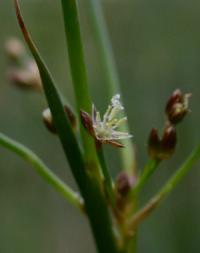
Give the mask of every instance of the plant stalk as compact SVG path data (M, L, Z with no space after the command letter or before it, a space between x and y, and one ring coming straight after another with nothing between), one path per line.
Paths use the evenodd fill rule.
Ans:
M99 0L86 0L87 7L88 11L88 15L93 29L93 34L98 54L102 68L102 72L105 78L105 89L107 90L107 94L109 98L118 93L121 94L120 83L118 74L111 43L110 42L109 36L101 4ZM127 171L129 175L136 175L136 171L135 153L133 145L130 139L121 142L125 145L125 148L121 149L120 150L121 157L122 161L122 168ZM121 128L122 131L129 132L128 123Z
M191 154L188 158L183 164L168 181L154 197L150 199L150 201L129 220L129 230L132 229L136 229L139 224L150 215L155 208L174 190L177 185L184 177L197 162L199 161L200 157L200 144Z
M143 171L140 177L139 177L135 186L131 192L130 195L133 196L137 195L141 190L152 174L154 173L158 166L160 162L159 160L149 160L145 166Z
M77 108L78 115L80 115L80 111L83 110L90 114L91 112L92 104L89 92L87 76L87 72L84 59L83 45L82 45L80 28L79 21L79 16L77 4L77 0L61 0L64 20L64 24L67 42L68 52L71 71L76 100ZM80 123L80 127L84 151L84 158L86 162L89 166L89 168L92 167L93 172L95 171L100 174L98 160L97 156L94 142L92 138L88 134L82 125Z
M99 147L97 152L98 154L99 159L101 166L104 177L104 183L105 189L109 199L112 206L115 207L115 194L114 194L112 178L110 174L109 170L107 166L104 154L103 146L101 144L101 147Z
M36 172L49 184L58 192L71 204L79 209L83 210L83 201L81 197L69 187L50 170L41 160L38 156L29 149L23 145L15 141L1 133L0 134L0 146L1 146L15 153L23 159L29 162L33 167Z
M86 184L81 187L85 194L83 194L88 215L98 250L100 253L106 252L117 253L118 249L116 239L114 236L113 226L105 197L97 180L93 177L93 173L96 172L98 179L102 179L94 141L88 134L81 124L81 133L84 150L85 170L89 171L90 175ZM90 99L86 69L84 58L83 47L81 39L77 0L62 0L62 8L63 12L65 29L67 40L68 51L71 70L77 106L78 113L82 110L91 113L92 104Z

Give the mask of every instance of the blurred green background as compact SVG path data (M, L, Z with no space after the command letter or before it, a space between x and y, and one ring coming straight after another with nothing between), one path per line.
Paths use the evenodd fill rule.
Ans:
M199 101L200 97L200 32L199 28L200 18L200 1L194 0L187 1L183 0L105 0L102 1L119 72L125 104L128 114L131 132L134 136L133 141L136 146L139 169L143 166L147 158L146 151L146 142L149 131L152 127L161 128L164 120L163 111L166 99L175 88L180 88L184 91L191 91L193 95L191 103L192 112L182 124L178 127L179 141L176 154L171 160L163 164L143 191L141 203L148 199L165 181L181 163L200 139ZM28 164L22 161L14 155L0 148L0 253L47 253L93 253L95 250L87 222L76 210L67 203L34 173ZM21 92L7 82L5 77L6 67L6 58L4 54L4 41L11 36L22 38L16 22L12 0L1 0L0 6L0 130L30 147L57 173L67 181L72 187L76 187L73 180L57 138L49 134L43 126L41 118L41 111L47 106L44 97L38 94ZM200 253L200 198L200 171L197 165L167 200L142 226L139 235L139 253ZM62 91L73 102L73 95L66 50L61 11L60 1L46 0L21 0L23 12L31 33ZM104 110L108 102L105 94L104 75L99 64L91 27L89 23L86 1L80 0L82 31L83 35L92 95L93 99L100 110ZM118 163L115 159L116 153L109 147L108 151L113 170L113 176L120 169Z

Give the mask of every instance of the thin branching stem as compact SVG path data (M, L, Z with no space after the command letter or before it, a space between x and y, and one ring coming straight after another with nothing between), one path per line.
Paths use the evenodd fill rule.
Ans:
M107 166L104 154L104 151L102 145L98 150L98 155L100 162L102 170L104 177L104 183L105 189L112 206L114 207L115 203L115 195L113 189L113 183L112 178L110 174L109 170Z
M191 154L188 158L183 164L167 182L161 189L154 197L150 199L150 201L129 220L128 227L129 227L128 231L134 231L141 222L148 217L157 206L174 190L177 185L197 162L199 161L200 157L200 144Z
M153 159L154 160L149 160L145 166L141 175L138 179L136 184L132 191L130 193L131 196L134 196L138 194L141 190L145 184L151 176L154 173L158 166L160 162L159 160Z
M88 7L88 15L90 19L90 22L93 28L93 33L99 58L101 63L102 68L102 72L105 78L105 82L104 86L107 91L107 94L110 99L113 95L117 93L121 94L120 82L116 65L113 52L112 47L107 29L106 23L105 21L101 4L99 0L85 0ZM122 161L122 167L130 174L128 175L136 174L135 152L134 151L133 145L130 139L121 142L125 145L125 148L120 150ZM129 132L128 125L129 124L125 124L121 129L122 131Z
M88 15L90 19L90 24L92 25L93 29L94 41L95 39L98 54L102 69L102 72L104 76L105 84L104 86L107 92L108 97L112 97L113 95L118 93L121 94L120 81L118 74L117 68L114 57L112 46L109 38L109 34L107 28L100 0L86 0L87 7L88 11ZM122 163L122 169L126 170L131 177L132 175L137 176L136 169L136 162L135 151L132 143L130 139L121 142L126 147L119 150L120 154ZM136 252L136 238L132 238L132 243L130 247L132 253ZM121 129L122 131L129 132L128 122Z
M52 172L36 154L32 151L23 145L18 142L15 141L5 135L1 133L0 134L0 146L1 146L13 152L31 164L33 168L36 172L38 174L49 184L66 199L69 203L83 211L83 201L79 194L75 192L67 185Z
M78 8L76 0L62 0L62 7L64 19L64 23L67 41L68 52L74 89L75 93L75 98L77 107L78 115L80 115L80 111L83 110L89 113L91 113L92 104L91 100L88 86L87 73L86 67L84 59L83 47L81 37L79 21ZM92 166L92 171L97 173L97 178L100 174L98 160L97 156L94 142L92 138L88 134L82 125L80 125L81 134L84 150L84 158L90 170Z

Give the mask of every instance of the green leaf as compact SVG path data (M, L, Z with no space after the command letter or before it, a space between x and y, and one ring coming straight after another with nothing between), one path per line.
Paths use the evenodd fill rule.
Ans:
M77 1L73 0L62 0L62 5L64 20L65 29L67 41L69 59L71 70L76 101L78 114L80 115L80 111L83 110L87 112L87 113L91 113L92 104L91 100L88 86L87 73L86 67L84 59L83 47L81 37ZM82 125L80 125L81 135L84 151L84 157L88 165L88 169L92 169L91 171L97 174L100 178L100 167L98 161L96 150L93 138L90 137Z
M15 153L23 159L29 162L32 166L36 172L38 174L50 185L57 191L62 194L64 198L68 200L68 202L82 210L83 210L83 201L77 193L75 192L69 187L50 170L41 160L38 156L29 149L23 145L15 141L1 133L0 134L0 146L1 146Z
M81 190L82 189L86 176L84 171L85 165L80 150L69 121L64 111L64 107L54 81L50 73L33 42L31 37L27 30L23 19L20 10L17 0L15 0L16 13L20 27L29 48L30 49L39 69L46 97L51 111L53 116L55 125L64 150L67 157L73 173L76 180Z
M85 0L86 9L88 10L88 17L89 15L91 25L93 29L93 33L95 44L97 51L99 57L98 58L100 62L105 82L102 87L107 91L108 100L114 95L118 93L121 94L120 82L115 61L111 43L109 37L106 24L104 17L102 8L100 0ZM131 139L127 139L122 141L122 143L126 148L120 149L120 153L122 162L123 169L127 171L129 175L136 174L135 151ZM129 132L128 124L125 124L121 129L122 131Z

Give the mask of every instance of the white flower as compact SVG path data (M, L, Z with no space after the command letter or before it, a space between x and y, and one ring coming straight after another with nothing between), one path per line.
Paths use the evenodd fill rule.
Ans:
M104 115L103 114L103 119L101 120L100 114L96 109L94 105L93 104L92 113L92 123L94 131L94 134L97 140L103 143L119 144L119 146L122 145L115 141L129 138L133 137L129 133L120 131L117 131L117 128L127 121L127 117L119 118L119 113L124 110L124 108L121 103L120 100L120 95L118 94L114 96L113 96L111 100L111 104L108 107Z

